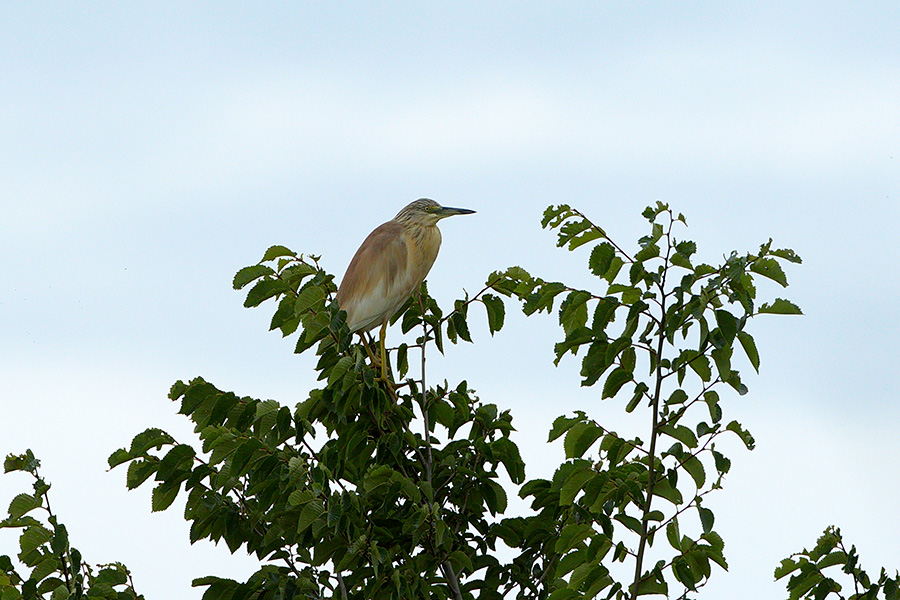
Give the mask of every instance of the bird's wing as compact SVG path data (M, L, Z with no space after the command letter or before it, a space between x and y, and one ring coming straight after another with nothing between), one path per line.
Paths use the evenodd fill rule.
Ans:
M336 297L338 304L348 315L348 325L352 331L366 330L387 320L405 301L410 292L406 280L408 253L401 224L391 221L376 228L365 240L352 259L342 281Z

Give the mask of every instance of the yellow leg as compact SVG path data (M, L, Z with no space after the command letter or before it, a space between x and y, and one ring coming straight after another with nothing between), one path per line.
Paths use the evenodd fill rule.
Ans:
M381 378L386 382L388 381L387 372L387 359L385 345L387 323L384 323L381 328L379 337L380 347L381 369Z
M376 361L376 358L369 344L365 333L360 333L360 339L365 350L372 364L374 365Z

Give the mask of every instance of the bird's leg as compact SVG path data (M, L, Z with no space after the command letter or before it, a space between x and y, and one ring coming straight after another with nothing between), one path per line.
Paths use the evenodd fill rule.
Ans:
M377 360L369 344L369 340L367 340L367 335L363 332L359 332L360 339L365 350L373 366L377 361Z
M379 338L381 355L380 353L381 361L381 377L385 382L389 381L387 374L387 369L388 369L385 343L387 323L384 323L380 330Z

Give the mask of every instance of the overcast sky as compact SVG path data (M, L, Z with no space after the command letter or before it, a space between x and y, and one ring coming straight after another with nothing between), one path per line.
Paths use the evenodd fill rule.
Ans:
M545 206L566 201L587 213L621 244L630 245L646 231L641 209L660 199L686 215L690 227L678 235L697 241L701 258L713 263L732 250L752 251L769 238L800 253L805 264L788 268L790 289L760 288L798 302L806 316L765 318L752 324L763 363L758 377L744 364L750 394L725 403L726 417L740 420L758 439L755 452L729 447L734 464L723 491L710 498L731 570L714 573L704 598L784 597L771 575L781 558L813 543L827 524L839 524L871 572L900 567L898 353L900 143L900 3L838 3L817 1L792 3L415 3L87 3L3 2L0 6L0 423L0 454L35 450L51 483L52 505L88 562L122 561L132 569L137 590L150 598L197 598L189 580L210 574L240 579L256 569L253 561L203 542L191 547L179 509L150 514L149 488L127 493L124 469L105 472L106 457L146 427L160 426L185 442L195 438L166 395L173 381L201 375L221 388L294 405L315 385L311 358L291 355L292 344L267 331L271 308L247 310L229 282L273 243L323 255L323 265L339 276L367 232L419 196L478 211L442 222L444 245L428 283L442 304L480 288L490 271L518 264L545 278L589 285L585 254L560 251L538 222ZM562 449L543 445L552 418L579 408L605 423L628 428L620 402L599 402L599 390L579 388L577 359L552 367L552 344L560 337L552 316L525 318L511 311L504 330L491 339L483 323L474 327L477 344L449 348L445 359L430 362L429 379L468 380L484 400L512 410L529 477L549 476ZM0 506L31 484L25 475L0 476ZM16 554L15 534L1 531L0 553Z

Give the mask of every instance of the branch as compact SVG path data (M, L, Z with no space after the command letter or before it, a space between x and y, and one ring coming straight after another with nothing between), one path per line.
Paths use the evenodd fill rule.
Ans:
M450 585L453 595L456 600L463 600L456 573L454 571L451 564L445 559L441 564L441 568Z
M665 289L666 279L669 269L664 269L659 283L661 316L659 322L657 350L656 380L654 393L651 404L652 416L650 447L648 455L648 478L645 503L642 512L641 531L635 566L635 572L630 597L635 598L639 591L639 585L642 579L642 565L647 542L650 512L656 478L656 444L659 434L659 406L663 377L661 362L666 337L665 333L666 315L666 300L668 296ZM673 221L671 218L666 236L668 241L664 263L669 264L672 247L670 238Z

